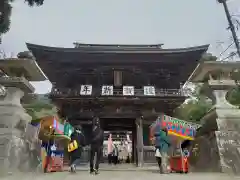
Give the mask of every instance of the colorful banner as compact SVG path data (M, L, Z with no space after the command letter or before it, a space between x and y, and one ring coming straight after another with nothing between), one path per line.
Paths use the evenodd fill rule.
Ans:
M153 129L157 126L159 126L162 128L167 128L170 135L172 135L186 139L193 140L196 133L196 131L200 126L201 125L197 124L181 120L169 116L163 115L161 116L159 116L155 122L151 125L151 129Z
M164 115L159 117L162 118L160 119L167 122L171 122L171 123L180 125L186 128L197 129L201 126L201 125L194 123L193 123L186 121L180 120L176 118L170 116Z
M53 127L56 131L56 133L61 134L63 135L64 133L64 125L63 125L54 118L53 123Z

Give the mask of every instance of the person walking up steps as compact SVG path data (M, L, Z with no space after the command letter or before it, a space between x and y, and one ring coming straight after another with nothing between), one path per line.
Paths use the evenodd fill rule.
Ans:
M82 131L82 129L79 125L79 127L75 128L74 132L71 135L71 141L68 146L68 150L70 159L70 172L76 172L76 164L77 166L80 162L81 155L83 146L85 145L85 137Z
M94 118L93 120L93 124L91 140L90 149L90 173L93 174L91 173L99 174L99 167L100 159L102 155L102 151L104 138L104 133L100 126L99 118ZM94 164L94 157L96 158L95 165Z

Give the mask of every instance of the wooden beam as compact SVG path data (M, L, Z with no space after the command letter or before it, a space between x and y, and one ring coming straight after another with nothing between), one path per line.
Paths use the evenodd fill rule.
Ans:
M142 119L143 121L142 117L140 117L136 119L137 136L137 149L138 153L137 151L138 159L138 167L142 167L144 165L143 152L143 145L144 147L143 140L143 126Z

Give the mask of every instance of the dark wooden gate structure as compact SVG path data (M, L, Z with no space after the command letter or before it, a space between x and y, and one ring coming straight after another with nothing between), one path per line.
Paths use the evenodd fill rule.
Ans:
M52 100L59 108L60 115L67 119L74 125L82 124L87 134L91 124L93 117L96 116L100 118L102 126L105 130L129 130L133 132L134 152L134 160L138 166L142 166L144 162L150 162L155 161L146 130L159 114L164 113L171 116L173 109L180 105L186 98L182 90L182 86L195 67L204 52L208 50L208 45L187 48L173 49L163 49L161 44L153 45L109 45L87 44L80 44L76 43L74 48L57 48L31 44L27 44L28 49L32 52L35 57L37 62L52 83L53 87L50 96ZM86 158L88 155L88 151L84 152Z

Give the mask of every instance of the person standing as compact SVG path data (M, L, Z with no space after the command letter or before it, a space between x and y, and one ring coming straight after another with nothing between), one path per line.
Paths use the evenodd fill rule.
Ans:
M114 144L113 153L113 162L115 166L118 162L119 152L118 148L116 144Z
M132 154L132 142L130 138L129 134L126 135L127 139L125 142L126 143L127 157L127 163L130 163L131 162Z
M158 164L160 171L160 173L165 173L167 172L168 162L168 153L170 145L170 142L167 129L165 128L162 129L158 127L158 129L157 127L154 134L155 138L155 148L156 152L155 154Z
M100 159L102 155L102 151L104 139L104 133L100 126L99 118L94 118L93 120L93 124L91 140L90 149L90 173L93 174L91 173L99 174L99 167ZM94 157L96 158L95 165L94 164Z
M112 134L110 134L108 140L107 152L108 154L108 164L112 164L113 149L113 143L112 138Z
M69 155L70 159L70 171L72 172L76 172L76 164L77 166L80 162L81 155L82 153L82 149L85 144L85 137L82 131L82 129L79 125L79 127L75 128L74 132L71 135L71 142L68 146Z

